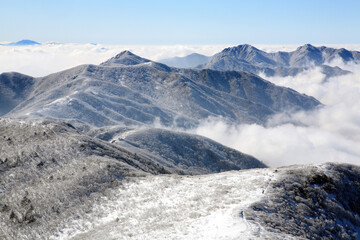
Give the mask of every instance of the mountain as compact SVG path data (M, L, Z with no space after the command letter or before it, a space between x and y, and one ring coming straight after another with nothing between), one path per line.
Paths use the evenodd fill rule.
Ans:
M122 129L118 126L93 129L86 134L68 123L48 121L0 119L0 239L123 239L130 235L132 239L186 239L190 236L197 239L303 239L319 239L324 237L330 239L357 239L360 223L360 211L357 204L360 199L360 167L344 164L323 164L274 168L262 168L192 176L171 175L172 168L159 164L158 159L176 156L167 163L177 159L185 167L191 158L196 167L207 165L209 172L218 172L211 163L219 163L213 159L221 158L234 163L257 164L257 160L198 136L156 129ZM155 158L147 156L146 152L152 156L159 156ZM174 226L182 230L173 231ZM220 163L219 167L229 165ZM106 142L113 139L114 143Z
M315 47L309 44L302 46L291 52L282 52L268 53L258 49L250 45L246 44L233 47L227 48L212 57L209 62L199 66L198 68L205 68L225 71L229 70L244 71L250 72L256 74L262 72L269 76L294 76L300 72L301 72L315 66L319 66L321 70L327 77L347 74L350 73L337 67L336 70L335 68L325 65L335 59L340 59L346 63L350 61L360 62L360 52L354 51L350 51L343 49L336 49L324 47Z
M127 65L131 66L132 65L137 65L143 63L150 63L151 61L147 59L142 58L134 54L129 51L124 51L118 54L114 57L100 64L100 66L116 67L118 66Z
M161 129L149 128L151 129L133 129L115 134L109 139L110 130L106 130L105 140L112 142L134 152L144 155L163 166L171 172L183 174L204 174L216 172L254 168L261 168L266 167L262 162L248 155L239 152L215 142L207 138L195 135Z
M207 138L172 130L153 128L166 126L180 130L192 128L209 117L217 117L235 123L265 123L268 117L283 111L311 110L323 105L315 99L288 88L279 87L251 73L239 71L222 71L207 69L191 69L175 68L145 59L125 51L99 65L82 65L37 79L17 73L0 74L0 105L4 118L0 119L0 239L246 239L357 239L360 227L360 211L358 205L360 198L360 167L343 164L325 164L292 166L270 169L253 157L226 147ZM258 68L274 70L278 62L282 62L286 71L297 69L285 66L287 62L299 66L313 59L321 63L319 51L329 52L329 56L339 54L349 59L356 55L345 52L334 53L329 50L320 50L307 46L292 58L279 54L270 59L262 52L245 45L242 49L229 49L228 59L236 63L235 55L247 55L242 62L258 64ZM328 71L340 72L343 70L323 65Z
M95 202L96 197L92 195L87 200L77 202L71 215L63 215L63 225L59 226L56 231L50 231L58 218L44 217L50 221L41 227L35 228L35 222L27 228L34 238L41 232L43 238L83 240L87 239L242 239L357 239L359 235L360 215L358 204L360 196L360 167L342 164L317 164L319 165L293 166L271 169L256 169L195 176L161 175L154 175L138 178L109 189ZM23 199L24 205L37 196L29 193L25 199L24 193L17 197L20 203ZM0 228L0 231L13 231L13 228ZM18 225L18 229L27 229L26 224ZM14 234L19 235L20 230Z
M44 77L35 79L30 92L25 99L5 115L16 118L36 118L73 119L98 127L118 124L133 125L152 124L157 121L166 126L176 126L187 128L195 126L202 120L209 117L223 117L235 122L264 123L268 117L277 112L293 110L309 110L321 105L316 99L299 93L291 89L277 86L253 74L242 72L226 71L179 69L171 67L142 58L126 51L99 65L83 65Z
M40 43L30 40L21 40L21 41L10 43L9 43L5 45L12 46L20 46L35 45L41 45Z
M209 61L210 57L196 53L193 53L184 57L176 57L165 59L159 60L159 62L167 65L172 67L183 68L192 68L197 66L203 64L207 63Z
M37 120L22 120L0 119L0 239L6 239L8 235L16 239L32 238L37 239L46 239L49 233L53 233L61 229L70 219L74 219L91 212L92 206L110 191L128 182L136 181L137 178L152 175L176 173L185 174L195 174L244 169L266 166L257 159L221 145L209 139L193 135L155 129L140 130L131 134L126 133L127 137L121 140L127 144L114 144L86 134L68 123ZM111 132L107 129L107 135Z

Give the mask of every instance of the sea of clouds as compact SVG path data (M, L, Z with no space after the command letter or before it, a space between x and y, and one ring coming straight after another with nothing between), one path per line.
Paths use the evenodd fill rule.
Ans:
M41 45L21 46L0 46L0 73L5 72L18 72L35 77L45 76L49 74L67 69L83 64L99 64L105 61L119 53L125 50L129 50L135 54L155 61L176 56L185 56L195 52L206 55L213 55L228 46L224 45L171 45L167 46L159 45L152 46L138 45L114 45L92 44L73 44L69 43L65 44L45 43Z
M222 119L208 119L190 132L208 137L223 144L254 156L271 166L328 162L344 162L360 165L360 66L352 63L346 64L336 59L328 65L338 66L354 73L343 76L335 77L326 80L319 68L315 67L294 77L267 77L260 72L259 75L275 84L292 88L300 92L317 98L325 106L310 112L284 113L272 117L265 126L254 124L246 124L234 125ZM114 56L124 50L129 50L142 57L157 60L177 56L184 56L194 52L210 56L229 46L225 45L202 45L144 46L106 45L96 44L55 44L51 43L33 46L0 46L0 73L14 71L37 77L63 70L82 64L98 64ZM291 51L296 49L299 45L254 45L260 49L270 52L277 51ZM360 50L360 45L326 45L337 48L343 47L351 50Z
M254 124L245 124L235 125L219 119L210 119L201 124L194 132L256 157L272 167L296 164L302 164L328 162L342 162L360 165L360 65L346 64L338 60L328 64L335 65L354 73L343 76L335 77L325 80L325 76L318 67L313 68L294 77L270 77L260 74L264 78L278 85L292 88L300 92L317 98L324 106L309 112L284 113L276 115L268 120L266 126Z

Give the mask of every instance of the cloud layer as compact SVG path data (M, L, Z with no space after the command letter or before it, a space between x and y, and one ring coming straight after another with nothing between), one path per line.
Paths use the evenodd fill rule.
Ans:
M195 52L206 55L212 55L222 50L227 45L181 45L159 46L122 45L81 44L45 44L33 46L0 46L0 73L5 72L10 72L14 71L36 77L44 76L56 72L70 68L82 64L98 64L108 59L125 50L129 50L142 57L157 61L156 60L178 56L185 56Z
M213 139L226 145L255 156L270 166L282 166L286 165L328 162L345 162L360 165L360 104L360 65L348 64L337 62L343 68L355 72L349 75L331 78L326 81L319 68L315 68L293 77L273 77L268 79L276 84L292 88L300 92L313 96L322 102L325 106L310 112L284 113L275 116L269 120L266 126L244 124L240 125L231 125L220 119L209 119L193 132Z

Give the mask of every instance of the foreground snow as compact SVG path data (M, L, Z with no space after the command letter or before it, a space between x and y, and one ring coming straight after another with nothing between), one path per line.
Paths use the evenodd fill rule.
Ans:
M59 235L52 239L238 239L268 238L276 237L259 226L246 221L243 210L259 199L265 194L270 182L276 180L276 173L271 169L256 169L244 171L236 171L199 176L150 176L138 179L133 182L124 183L121 188L112 190L100 205L94 206L94 211L82 219L72 221L67 228ZM277 234L277 238L291 239L291 237Z

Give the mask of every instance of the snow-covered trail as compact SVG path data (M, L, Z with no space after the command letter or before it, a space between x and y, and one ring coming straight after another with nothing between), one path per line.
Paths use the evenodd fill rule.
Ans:
M133 182L126 183L120 188L109 192L108 197L95 207L92 213L78 220L71 222L58 238L63 239L218 239L251 239L271 237L272 234L267 232L259 226L246 221L242 210L265 195L268 183L276 177L273 169L256 169L244 171L236 171L198 176L151 176L137 179ZM276 238L282 237L276 234Z

